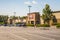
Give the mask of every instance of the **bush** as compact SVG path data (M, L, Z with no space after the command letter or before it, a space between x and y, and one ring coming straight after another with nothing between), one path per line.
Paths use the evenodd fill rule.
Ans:
M36 24L37 27L41 27L41 25L40 24Z
M50 27L50 25L46 24L38 24L35 26L40 27Z
M57 23L52 23L52 25L57 25Z
M36 24L36 27L50 27L50 25L46 24ZM27 24L26 26L34 27L34 24Z
M0 24L4 24L4 22L0 22Z
M18 23L14 23L17 24L21 24L21 22L16 22Z
M25 26L29 26L33 27L35 25L33 24L28 24Z
M55 26L58 28L60 28L60 23L59 23Z
M45 27L49 27L51 26L47 24L43 24L40 26Z

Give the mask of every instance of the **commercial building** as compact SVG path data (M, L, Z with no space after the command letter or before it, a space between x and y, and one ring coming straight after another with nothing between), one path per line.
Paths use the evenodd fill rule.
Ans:
M52 11L53 16L55 16L58 24L59 22L60 24L60 11ZM44 24L43 21L42 17L40 17L41 21L41 24ZM50 22L50 25L54 24L53 23L52 19Z
M60 23L60 11L54 11L52 12L53 14L56 18L57 19L57 23Z
M23 22L27 24L35 24L33 25L40 24L44 24L42 17L42 15L41 17L39 12L31 12L33 13L28 13L26 17L26 18L21 19L11 20L10 21L14 23L21 22ZM53 11L52 14L56 17L57 21L57 23L60 23L60 11ZM52 24L52 21L50 21L50 24ZM9 22L9 21L8 20L8 22Z
M27 24L35 24L33 25L37 24L40 24L40 16L39 12L35 12L31 13L28 13L27 16Z

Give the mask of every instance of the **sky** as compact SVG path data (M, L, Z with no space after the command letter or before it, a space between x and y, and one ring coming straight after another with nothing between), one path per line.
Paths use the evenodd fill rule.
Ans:
M0 15L4 15L13 16L14 14L14 12L16 12L15 16L26 16L27 14L28 12L29 14L29 10L28 6L31 5L32 7L31 8L31 12L40 12L41 15L42 13L42 11L45 6L45 4L49 4L52 11L60 11L60 0L0 0Z

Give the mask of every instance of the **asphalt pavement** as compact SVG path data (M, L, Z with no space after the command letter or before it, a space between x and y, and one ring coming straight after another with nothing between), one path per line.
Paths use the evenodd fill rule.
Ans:
M60 40L60 29L53 29L51 30L52 29L46 30L41 30L40 28L28 27L24 28L26 27L6 27L2 26L4 27L0 27L0 40Z

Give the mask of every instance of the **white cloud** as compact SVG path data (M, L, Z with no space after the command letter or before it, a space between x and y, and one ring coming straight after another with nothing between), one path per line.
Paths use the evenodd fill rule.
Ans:
M34 0L32 2L32 4L36 4L38 3Z
M32 5L37 4L36 0L31 0L33 1L27 1L23 3L27 5Z
M31 5L31 2L27 1L28 2L24 2L26 3L24 4Z

